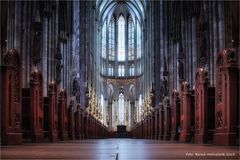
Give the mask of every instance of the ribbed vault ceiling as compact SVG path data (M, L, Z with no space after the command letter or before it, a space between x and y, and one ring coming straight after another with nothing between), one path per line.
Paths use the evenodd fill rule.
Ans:
M107 20L109 20L111 16L116 9L127 8L129 11L132 17L136 17L140 23L142 23L144 19L144 13L146 8L146 4L145 0L97 0L96 3L98 13L100 22L103 22L108 18Z

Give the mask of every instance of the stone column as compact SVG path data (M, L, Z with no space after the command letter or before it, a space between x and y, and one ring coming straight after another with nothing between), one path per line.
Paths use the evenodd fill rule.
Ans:
M237 141L236 138L237 127L237 123L239 124L237 116L239 112L239 69L237 63L237 55L235 49L230 48L230 49L223 50L218 54L217 61L217 72L216 95L215 118L215 125L214 144L223 145L235 145Z
M206 143L208 138L207 132L208 128L208 86L208 74L207 70L203 68L199 68L197 71L195 85L195 143Z
M192 31L191 37L192 35L191 40L192 43L191 44L192 48L191 46L192 58L192 65L191 67L193 68L192 79L193 81L194 79L195 73L196 73L195 69L197 68L197 54L195 53L197 50L197 40L196 25L196 18L194 15L191 20L191 33Z
M48 38L49 30L49 19L50 15L49 11L46 11L46 7L44 11L45 14L43 16L43 30L42 35L43 33L42 38L43 38L42 51L42 62L41 60L42 64L42 72L44 79L44 80L43 84L45 89L43 94L45 95L43 96L47 96L48 91L47 87L51 81L51 79L49 79L49 72L48 74L49 70L48 69L49 65L48 61L49 57L48 58L49 53L48 46L50 43Z

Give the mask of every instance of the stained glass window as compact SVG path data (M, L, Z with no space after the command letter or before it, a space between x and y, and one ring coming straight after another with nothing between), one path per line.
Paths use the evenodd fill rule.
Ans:
M113 76L113 66L111 65L109 65L108 71L108 75L111 76Z
M128 60L134 60L134 25L133 21L131 17L129 17L128 22Z
M115 59L115 20L113 16L109 24L109 60L114 61Z
M119 96L119 124L123 125L124 123L124 118L125 110L124 101L124 97L123 93L120 93Z
M138 106L139 104L138 110L138 114L139 112L138 117L139 115L138 119L140 122L140 117L142 110L142 94L140 94L139 97L139 103Z
M125 20L123 16L121 15L118 20L118 61L125 61Z
M125 76L125 70L124 65L119 65L118 68L118 76L122 77Z
M106 26L106 20L105 22L102 29L102 58L106 58L106 47L107 43L106 30L107 29Z
M135 72L135 66L133 65L132 64L129 70L130 74L130 76L134 76Z
M140 58L142 54L141 51L142 53L142 49L141 46L142 48L141 43L141 30L140 25L141 24L137 23L137 58Z

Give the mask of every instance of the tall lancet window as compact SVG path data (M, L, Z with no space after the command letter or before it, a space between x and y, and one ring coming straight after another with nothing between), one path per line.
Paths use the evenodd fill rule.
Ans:
M133 21L131 17L129 17L128 22L128 59L129 61L134 60L134 25Z
M109 24L109 59L110 61L114 61L115 59L115 21L114 17L112 17Z
M141 54L142 50L142 47L141 42L142 44L141 39L141 30L140 25L141 24L137 23L137 58L141 58L142 52Z
M124 97L123 93L120 93L119 96L119 124L123 125L124 123L124 117L125 111L124 113L125 109L124 102Z
M123 16L121 15L118 20L118 61L125 61L125 20Z
M140 115L141 117L142 108L142 95L140 93L139 98L139 102L138 106L139 104L138 113L138 121L142 120L141 119Z
M105 58L106 58L106 52L107 40L106 33L107 29L106 25L106 21L105 21L103 26L102 29L102 57Z
M103 115L104 111L104 98L102 93L101 96L101 101L100 99L101 107L101 112ZM103 119L102 118L102 120L103 120Z

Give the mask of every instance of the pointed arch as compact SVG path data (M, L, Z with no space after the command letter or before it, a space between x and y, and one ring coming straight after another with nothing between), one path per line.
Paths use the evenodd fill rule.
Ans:
M118 19L118 61L122 62L125 61L126 58L125 53L125 40L126 42L125 35L125 19L123 15L120 15Z

